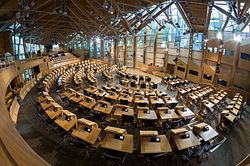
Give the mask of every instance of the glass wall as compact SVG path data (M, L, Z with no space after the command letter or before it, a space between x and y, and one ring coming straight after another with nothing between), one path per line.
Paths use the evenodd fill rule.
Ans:
M16 57L16 59L21 60L26 59L24 58L28 58L29 57L25 57L24 47L23 40L23 39L20 34L16 34L12 36L12 40L13 48L15 50L13 50Z
M127 62L126 66L129 67L133 67L133 37L128 37L127 40L127 51L126 49L127 53Z
M142 63L143 63L144 51L144 43L145 45L144 40L145 30L146 30L145 28L143 29L139 32L138 31L137 39L137 43L136 58L136 68L139 68L139 64Z
M124 62L124 52L123 48L124 50L123 43L124 43L123 40L125 39L121 38L123 39L119 39L117 40L118 44L118 53L117 57L118 61L117 65L120 67L123 66Z
M90 39L90 58L94 58L94 43L93 39Z

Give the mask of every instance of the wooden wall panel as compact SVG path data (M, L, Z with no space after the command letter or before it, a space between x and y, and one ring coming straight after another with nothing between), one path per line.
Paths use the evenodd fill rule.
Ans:
M192 54L192 58L196 60L202 60L203 52L197 51L193 51Z
M1 107L0 114L0 154L1 161L5 160L5 163L11 163L11 165L35 165L39 166L46 165L50 165L44 160L30 148L30 146L25 142L21 136L17 131L14 125L10 119L4 100L4 95L6 91L7 87L11 81L13 79L27 68L31 68L42 63L44 63L42 58L42 60L37 59L39 60L36 60L19 65L19 70L16 69L14 65L4 70L0 70L0 103ZM2 157L6 157L3 160Z
M201 70L200 66L191 62L188 64L189 68L187 72L187 79L190 80L190 81L195 83L199 83L199 82L201 78ZM195 74L190 74L190 71L191 69L191 73L192 73L192 71L197 71L198 73L197 77L196 75L193 75Z
M187 64L181 60L179 58L176 64L175 75L181 78L185 79L186 72L187 68ZM181 71L177 69L180 68L185 70L183 71Z
M215 73L215 67L212 67L212 66L208 64L204 64L203 74L204 75L200 77L202 77L201 82L203 83L212 84L214 79ZM210 80L204 78L205 73L206 74L212 76L212 79Z
M249 80L250 76L249 72L244 70L238 69L237 71L236 69L235 78L233 80L233 85L235 85L248 91L249 92L250 92L249 89Z
M12 49L12 44L11 33L13 32L9 31L3 31L5 32L0 32L0 56L4 56L5 51L6 52L10 52L9 53L13 54Z
M232 67L231 66L223 65L222 65L220 69L220 71L219 78L228 82L229 82L232 76L231 73L232 75Z
M168 64L172 64L175 65L175 62L173 61L176 57L176 54L175 56L173 55L168 55Z

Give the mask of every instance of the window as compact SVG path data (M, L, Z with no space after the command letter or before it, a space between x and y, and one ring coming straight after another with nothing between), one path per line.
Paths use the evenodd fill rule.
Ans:
M90 41L90 58L94 58L94 43L92 38Z
M199 72L198 71L190 70L189 69L189 74L193 75L198 76Z
M244 53L242 51L240 58L245 60L250 61L250 54Z
M212 80L212 76L208 75L209 74L205 74L204 73L203 78L208 80Z
M202 51L203 45L203 33L195 33L193 37L193 50L196 51Z
M227 86L227 81L220 79L218 79L217 84L224 85L222 86Z
M178 66L177 69L178 71L185 72L185 68Z
M233 57L234 55L234 51L229 50L225 50L225 51L224 55L227 56Z

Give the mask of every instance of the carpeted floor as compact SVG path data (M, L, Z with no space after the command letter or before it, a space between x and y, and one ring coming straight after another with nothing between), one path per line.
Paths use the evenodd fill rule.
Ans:
M18 121L16 128L29 145L43 158L52 165L58 165L62 166L71 165L112 165L112 163L108 162L100 157L101 155L101 150L94 149L90 151L90 158L86 157L86 155L81 155L81 150L69 144L63 142L58 145L60 138L52 132L47 130L47 126L45 122L41 120L36 112L32 102L32 97L35 97L38 92L34 87L21 103L21 107L19 112ZM229 133L223 133L227 140L218 148L212 153L208 152L208 159L204 159L202 163L198 163L195 159L184 163L174 154L166 157L156 162L155 165L190 165L213 166L228 166L235 165L241 161L250 151L250 107L247 108L242 117L231 130ZM138 155L138 129L134 129L128 128L128 133L134 134L134 154L128 155L124 165L146 165L143 159L138 158L137 153ZM68 106L65 108L76 114L78 118L84 117L93 120L97 121L91 117L88 117L79 111L75 110L74 106ZM51 95L56 101L62 105L65 105L59 99L57 94L53 88ZM99 82L98 86L101 86L106 82L102 79L101 74L97 74L96 76ZM211 125L214 126L218 123L218 117L211 120ZM166 84L159 84L159 89L166 89ZM175 92L168 92L170 96L175 96ZM112 126L125 127L117 125L111 121ZM100 138L104 138L104 132L103 131ZM196 107L193 112L197 112ZM86 81L85 87L88 85ZM117 83L119 80L115 79Z

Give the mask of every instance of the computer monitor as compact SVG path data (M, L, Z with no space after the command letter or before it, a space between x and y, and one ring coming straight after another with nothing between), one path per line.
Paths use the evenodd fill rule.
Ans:
M203 127L202 130L204 132L208 131L209 130L209 126L207 125Z
M160 142L161 141L160 137L156 137L158 136L154 137L151 137L150 141L153 142Z
M191 136L187 133L184 133L180 135L181 137L181 139L185 139L190 137Z
M120 140L124 140L124 136L123 135L115 134L114 138Z
M120 100L120 104L124 105L128 105L128 100Z
M85 131L90 133L92 130L92 128L86 126L82 129Z
M126 108L122 108L122 111L127 112L128 112L128 109Z
M166 114L170 114L171 112L171 110L169 109L165 111Z
M66 115L65 120L70 121L71 120L71 116L67 116Z
M53 112L57 112L57 108L55 106L52 110Z

